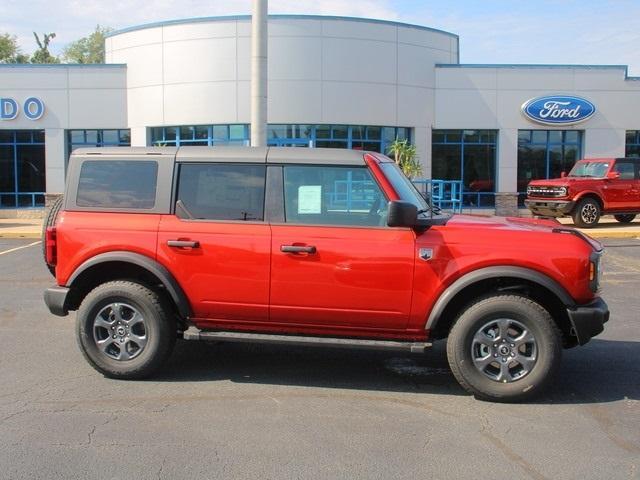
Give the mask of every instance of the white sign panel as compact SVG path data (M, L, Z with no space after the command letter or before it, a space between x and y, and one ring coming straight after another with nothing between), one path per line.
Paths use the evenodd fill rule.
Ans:
M311 185L309 186L300 186L298 189L298 214L321 214L322 188L320 185Z

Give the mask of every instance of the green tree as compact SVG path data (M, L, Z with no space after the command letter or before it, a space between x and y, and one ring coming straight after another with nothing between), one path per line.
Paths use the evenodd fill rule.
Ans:
M406 140L401 140L397 139L389 145L387 152L395 161L407 177L411 179L418 177L422 174L422 167L417 158L417 148Z
M103 27L97 25L95 31L88 36L70 43L63 51L62 57L64 61L69 63L90 64L105 63L105 37L112 29L107 27Z
M35 32L33 32L38 48L33 54L31 59L31 63L38 64L49 64L60 63L60 60L55 56L50 53L49 49L49 45L51 40L56 37L56 33L43 34L42 41Z
M0 34L0 63L28 63L28 56L21 53L21 49L18 45L16 37L7 33Z

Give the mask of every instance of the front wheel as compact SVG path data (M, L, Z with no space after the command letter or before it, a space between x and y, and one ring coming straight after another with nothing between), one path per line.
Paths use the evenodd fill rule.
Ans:
M176 322L171 310L157 293L140 284L128 281L112 281L98 286L87 295L80 306L77 315L76 331L78 343L83 354L91 366L107 377L123 379L138 379L148 377L160 368L172 352L176 337Z
M635 219L636 215L634 214L620 214L618 215L614 215L614 217L618 222L623 223L630 223Z
M562 344L560 331L547 311L539 304L525 297L516 295L494 295L480 300L466 308L459 316L450 332L447 343L447 356L452 372L462 387L479 399L502 402L509 402L525 400L539 393L550 383L560 364Z
M580 200L575 207L572 213L572 217L575 225L580 228L593 228L598 224L601 213L601 210L598 201L591 197L587 197Z

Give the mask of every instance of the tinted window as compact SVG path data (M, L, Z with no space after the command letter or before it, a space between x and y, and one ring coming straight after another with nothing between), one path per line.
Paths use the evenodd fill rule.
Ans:
M198 219L255 221L262 221L264 217L264 200L266 167L258 165L200 164L185 164L181 166L178 190L178 197L192 216Z
M386 225L386 199L366 168L354 167L285 166L284 170L286 222L304 224L382 226Z
M629 161L616 161L614 168L614 172L615 171L620 173L620 179L631 180L635 178L635 166L633 162Z
M77 194L76 205L83 207L122 208L153 209L155 202L158 167L155 161L85 161L82 165Z

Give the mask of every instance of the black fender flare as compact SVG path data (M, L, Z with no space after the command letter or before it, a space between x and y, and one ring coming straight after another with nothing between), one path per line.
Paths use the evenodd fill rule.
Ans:
M89 269L97 265L109 262L121 262L133 264L146 270L159 279L164 286L177 307L179 315L185 319L191 317L191 307L187 297L182 288L169 271L162 265L156 261L148 257L141 254L123 251L114 251L97 255L87 260L78 267L69 278L66 284L67 287L71 288L80 275Z
M575 302L566 290L558 282L546 275L537 271L522 267L508 266L493 266L479 269L468 273L459 278L446 288L435 303L428 317L425 328L432 330L435 328L445 309L453 298L465 288L477 282L489 279L505 277L513 278L517 278L538 284L547 289L557 296L562 303L568 308L575 308Z

